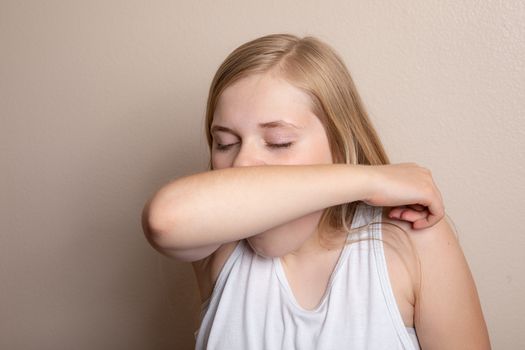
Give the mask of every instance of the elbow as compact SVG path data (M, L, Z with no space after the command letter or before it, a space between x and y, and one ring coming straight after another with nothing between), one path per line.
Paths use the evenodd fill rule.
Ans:
M150 244L157 249L175 249L178 245L176 231L174 224L177 220L172 217L167 217L166 212L156 199L152 198L144 206L141 217L141 222L143 233Z
M207 257L217 249L218 245L214 244L201 246L193 246L188 240L184 241L183 238L186 237L178 232L178 227L172 224L177 221L171 218L168 220L164 218L163 211L159 210L156 205L152 205L152 199L146 203L142 213L141 221L143 231L147 240L154 249L164 255L181 262L193 262Z

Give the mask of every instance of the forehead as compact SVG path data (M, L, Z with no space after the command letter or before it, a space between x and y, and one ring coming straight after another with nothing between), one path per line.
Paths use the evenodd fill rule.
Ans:
M296 124L307 125L317 118L311 111L311 102L309 96L304 92L282 79L266 74L258 74L243 78L226 88L220 96L214 113L213 124L255 124L281 119Z

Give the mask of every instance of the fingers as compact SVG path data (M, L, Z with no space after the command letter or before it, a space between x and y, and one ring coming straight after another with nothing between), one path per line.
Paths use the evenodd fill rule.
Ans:
M432 214L430 214L426 217L421 219L414 222L413 223L413 228L416 229L420 229L427 228L432 226L440 220L441 219L437 216Z
M423 219L427 219L430 213L429 214L428 210L418 211L407 209L401 213L401 219L407 221L414 222L419 221Z
M422 205L418 204L412 204L414 205L410 205L408 206L418 211L422 211L426 209L426 207Z
M389 214L389 217L399 219L410 221L414 221L419 219L428 215L428 211L425 206L417 204L412 205L405 205L397 207L392 208ZM422 213L420 214L417 213Z
M413 221L413 228L416 229L421 229L433 226L434 225L441 220L444 216L444 209L442 206L438 208L439 212L437 213L427 212L428 215L426 215L422 217L420 217ZM413 219L416 216L412 216Z
M420 211L418 210L414 210L409 208L405 208L400 211L399 215L399 219L407 221L414 222L427 218L429 214L428 210L425 209Z
M429 210L423 205L416 204L406 206L396 207L391 210L389 214L390 218L411 222L414 229L420 229L432 226L438 221L439 221L440 217L429 212Z
M434 201L430 204L429 208L429 215L425 218L420 219L415 221L413 225L413 229L418 229L430 227L434 225L441 220L444 216L445 212L442 198L441 194L438 189L437 193L440 200Z

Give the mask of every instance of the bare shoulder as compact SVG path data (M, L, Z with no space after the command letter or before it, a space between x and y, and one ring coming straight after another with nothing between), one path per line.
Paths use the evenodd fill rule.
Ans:
M407 234L418 260L417 282L414 286L416 293L414 313L415 326L422 349L447 349L451 348L472 349L491 349L487 330L474 280L450 219L446 216L434 225L424 229L413 230L410 222L388 218L388 212L390 208L385 208L383 219L402 228Z
M418 258L427 258L433 254L441 255L445 251L453 252L457 255L459 253L463 254L459 245L456 234L451 225L450 220L447 216L444 217L433 226L422 229L413 229L411 223L403 220L392 219L388 217L389 207L384 207L382 220L390 224L395 227L399 227L406 233L411 245L415 248L415 252L419 255Z
M211 296L214 285L223 266L237 245L239 241L235 241L223 244L214 252L206 258L192 262L192 266L197 280L201 297L201 302L206 301Z

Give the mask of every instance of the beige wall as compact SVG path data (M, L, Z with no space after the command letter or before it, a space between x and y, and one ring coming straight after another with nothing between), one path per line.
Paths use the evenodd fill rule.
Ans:
M4 1L0 2L1 229L0 244L0 349L190 349L199 306L190 265L171 261L155 252L143 237L138 216L147 197L170 179L205 169L207 152L202 130L206 93L214 71L229 52L243 42L268 33L285 31L300 35L313 34L333 45L345 60L393 162L414 161L430 168L444 197L447 212L455 222L476 281L495 350L525 348L523 325L525 306L524 154L525 146L525 7L523 1L326 1L245 2L189 1Z

